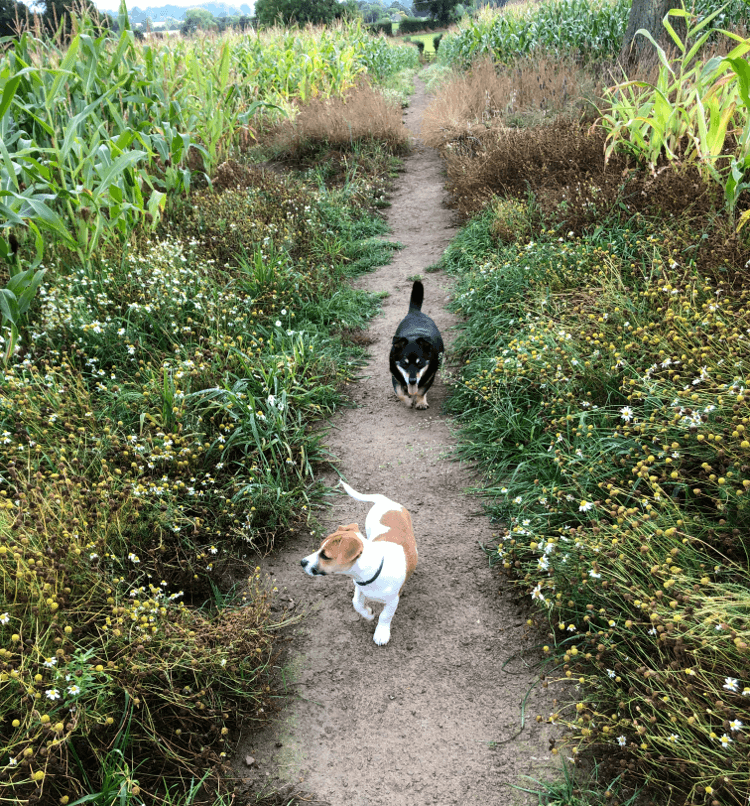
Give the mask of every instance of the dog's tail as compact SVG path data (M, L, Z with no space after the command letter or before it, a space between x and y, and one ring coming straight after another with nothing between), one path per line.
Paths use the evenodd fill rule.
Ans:
M409 304L409 311L421 311L424 295L424 288L421 281L414 281Z
M357 500L365 502L376 503L382 500L384 496L377 494L368 495L360 493L353 489L352 487L342 480L340 480L340 484L342 485L349 496Z

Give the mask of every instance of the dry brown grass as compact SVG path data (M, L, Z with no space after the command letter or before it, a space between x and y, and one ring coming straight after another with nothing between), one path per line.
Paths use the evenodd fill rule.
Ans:
M493 64L489 59L480 60L466 73L458 74L445 84L425 112L422 128L422 136L428 144L434 147L441 147L452 140L488 130L540 124L563 116L575 118L596 113L592 99L598 95L601 89L593 75L579 67L571 60L535 55L519 60L513 68Z
M469 73L459 75L443 85L424 115L422 135L428 144L443 151L453 203L465 217L479 211L498 197L525 199L531 192L535 199L535 210L577 232L593 224L616 205L630 211L650 211L665 215L689 213L708 216L719 202L716 189L703 183L694 169L657 171L653 176L629 166L625 158L617 155L604 165L605 131L591 124L598 114L593 100L600 97L603 83L615 84L613 70L601 66L596 77L569 60L538 56L520 60L513 69L491 64L489 60L477 62ZM655 78L655 71L644 70L639 78ZM498 232L497 237L503 238L510 233Z
M602 215L617 205L633 212L638 210L669 215L688 212L707 216L719 203L717 189L702 182L696 171L690 169L657 171L655 176L630 167L623 157L617 156L604 165L604 132L587 128L576 121L560 118L550 124L522 129L487 130L449 144L444 150L453 203L465 216L479 211L497 195L522 199L532 192L541 215L565 224L566 228L579 232L600 220Z
M271 142L274 148L291 157L300 157L323 146L339 149L346 149L361 141L379 141L392 150L397 151L405 147L408 135L402 120L402 111L397 103L391 102L366 82L362 81L352 88L341 98L316 98L301 106L295 119L281 122L271 134Z

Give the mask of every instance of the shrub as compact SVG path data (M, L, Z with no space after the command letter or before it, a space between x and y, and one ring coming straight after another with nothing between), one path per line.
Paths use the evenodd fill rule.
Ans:
M300 107L295 121L278 125L274 138L275 146L285 152L299 156L310 150L318 150L321 145L349 149L359 142L372 141L387 144L390 149L397 150L403 148L407 141L407 132L404 126L400 106L387 100L366 82L361 82L341 99L315 99Z
M399 34L407 33L406 34L433 30L442 27L437 21L426 18L410 17L406 17L401 20L399 24Z
M392 21L388 20L384 20L372 24L369 26L373 33L382 33L388 36L393 36L393 25Z
M579 66L570 58L546 56L538 53L530 57L521 58L511 67L493 64L489 59L477 60L468 71L454 74L442 82L425 112L422 131L427 142L434 147L444 147L460 136L491 133L501 138L505 129L550 122L561 116L579 118L583 116L593 119L596 109L592 101L602 93L600 79L590 71Z

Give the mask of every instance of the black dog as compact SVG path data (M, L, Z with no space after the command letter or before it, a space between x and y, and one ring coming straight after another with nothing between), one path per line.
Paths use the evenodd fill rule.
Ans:
M440 357L444 349L441 335L433 320L421 311L424 294L424 289L421 281L415 281L412 289L408 313L399 325L393 338L390 360L393 387L397 396L410 407L415 404L417 409L428 409L426 394L434 381Z

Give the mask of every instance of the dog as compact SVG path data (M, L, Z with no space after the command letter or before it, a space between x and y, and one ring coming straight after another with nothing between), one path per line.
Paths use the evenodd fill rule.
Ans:
M426 394L435 379L440 357L444 350L443 342L440 332L432 319L421 311L424 294L423 284L419 281L415 281L412 288L408 313L400 323L393 338L390 354L390 368L394 390L399 399L409 407L423 410L428 408Z
M373 638L375 644L382 646L389 642L391 634L390 625L397 608L402 589L416 567L418 555L410 514L403 506L380 494L365 495L356 491L342 480L341 484L351 498L373 504L366 517L365 527L367 538L361 534L357 523L339 526L337 530L324 539L319 549L301 560L300 564L309 577L337 574L351 577L354 581L353 608L368 621L374 620L373 610L366 604L366 599L384 603Z

